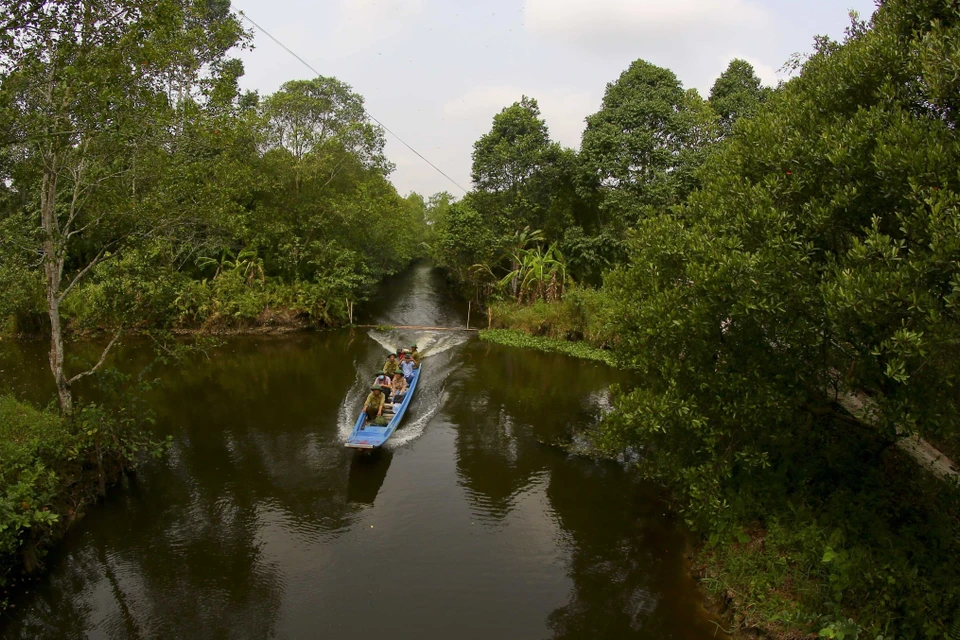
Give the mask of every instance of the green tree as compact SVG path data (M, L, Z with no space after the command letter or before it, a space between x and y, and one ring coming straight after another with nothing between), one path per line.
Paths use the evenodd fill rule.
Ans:
M450 208L455 203L456 199L450 192L443 191L430 196L427 202L424 215L426 224L432 227L439 228L445 221Z
M645 206L664 207L680 201L690 189L686 181L678 176L690 170L691 154L708 141L695 131L698 119L689 112L698 103L687 95L673 72L638 59L614 83L608 83L600 111L588 117L582 140L580 159L585 178L582 189L600 191L608 225L624 214L633 222Z
M91 271L146 236L157 235L166 225L161 213L139 197L163 153L162 142L184 122L183 109L204 68L215 63L242 37L240 27L223 2L197 4L181 0L145 3L137 0L115 0L96 3L65 0L42 3L6 3L0 11L4 35L0 42L2 118L18 151L16 188L34 203L29 215L34 215L36 251L42 253L47 308L51 329L50 361L62 412L72 413L71 384L91 371L67 377L65 371L60 307L66 298ZM118 333L94 369L101 366Z
M711 90L709 104L720 118L720 125L725 135L729 135L735 122L740 118L753 116L772 93L770 89L762 86L751 64L741 59L733 59L727 68L716 80Z
M877 434L889 443L909 434L949 436L960 429L958 398L952 390L960 381L960 317L957 312L960 287L960 150L956 64L942 55L960 42L960 18L943 13L943 3L890 0L878 10L869 29L854 28L843 45L823 40L798 77L785 84L754 117L738 122L737 134L718 147L702 170L704 185L676 210L642 220L630 245L630 263L607 277L622 364L637 370L648 386L631 392L611 421L609 434L623 443L645 443L645 465L684 488L700 525L724 518L750 478L771 493L771 470L790 465L790 453L827 416L850 428ZM835 398L856 395L873 408L859 422L840 410ZM803 486L809 477L790 477L788 491Z
M289 150L299 165L310 152L317 157L328 156L332 150L338 158L328 169L329 180L334 179L343 166L342 162L347 157L359 159L364 167L380 169L386 175L392 170L383 153L385 142L382 129L368 122L362 96L352 91L350 86L336 78L320 76L312 80L295 80L284 83L278 92L264 100L264 112L270 124L272 146Z
M498 251L498 239L474 207L472 197L468 197L449 206L443 221L432 230L431 257L435 264L448 270L456 281L460 283L474 296L479 296L484 289L492 289L493 279L485 277L474 269L474 265L488 265L492 263Z
M564 199L561 182L572 173L571 151L566 151L550 140L548 130L535 99L524 96L520 101L504 109L494 117L491 130L474 143L472 177L475 185L474 200L477 210L498 233L509 234L527 227L550 230L550 236L561 234L564 227L571 222L569 202Z

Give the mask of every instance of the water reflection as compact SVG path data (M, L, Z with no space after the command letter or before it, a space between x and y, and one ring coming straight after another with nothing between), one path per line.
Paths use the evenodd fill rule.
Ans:
M531 355L520 350L478 344L464 354L464 360L478 363L459 377L453 395L460 394L463 402L450 404L449 416L457 428L457 468L477 517L494 525L508 520L543 477L548 479L547 509L557 520L570 556L568 571L573 587L569 602L550 613L548 623L555 638L628 638L633 637L690 638L716 630L704 618L683 567L685 539L667 521L665 504L655 491L618 466L571 458L544 443L562 442L598 419L612 374L606 367L573 361L559 356Z
M0 621L4 638L242 638L291 637L414 638L711 638L714 630L698 612L693 586L682 568L683 540L663 510L656 493L617 466L572 458L546 443L562 440L598 418L605 390L620 375L601 365L495 346L443 333L345 331L272 338L237 338L187 363L156 370L162 382L150 398L160 435L172 434L176 445L165 463L147 465L133 483L112 492L105 504L92 511L48 560L50 571L37 590L18 599L16 612ZM389 447L369 457L342 447L373 370L381 364L390 341L427 343L424 377L409 412ZM395 322L432 325L462 321L462 311L435 292L437 273L421 267L388 285L391 295L377 303L375 314ZM44 378L43 344L0 347L0 370L17 370L15 387ZM123 367L136 372L152 359L148 345L130 342L118 354Z
M665 526L666 506L654 488L638 482L616 465L598 465L581 461L569 461L553 469L548 495L563 528L570 536L571 560L569 570L574 586L570 601L550 614L549 624L556 638L629 638L634 637L683 638L712 636L716 628L706 620L684 574L684 540L673 527Z
M350 466L350 471L347 486L347 502L372 506L384 482L394 453L388 449L382 449L369 453L359 452L355 453Z
M446 408L457 427L457 459L460 475L478 509L494 517L503 517L509 512L514 497L529 484L531 476L543 470L545 464L541 444L566 440L579 429L597 421L601 408L596 401L598 391L608 387L615 373L600 365L575 361L559 355L537 354L477 342L466 350L451 394L455 399Z

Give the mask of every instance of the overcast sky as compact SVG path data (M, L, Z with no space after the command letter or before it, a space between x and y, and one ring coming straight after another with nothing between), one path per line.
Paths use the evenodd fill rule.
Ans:
M851 9L868 18L875 6L871 0L272 0L234 0L234 9L243 11L323 74L344 80L365 98L368 111L465 188L470 188L470 160L473 142L490 128L493 115L525 94L537 99L553 139L578 149L585 117L599 109L606 83L614 80L638 57L673 70L686 88L695 87L706 98L714 81L733 57L749 60L765 83L775 85L783 63L795 52L810 52L814 35L842 36ZM269 95L287 80L309 78L314 74L260 32L255 33L254 50L239 53L247 71L241 86ZM397 168L391 177L401 195L415 190L427 196L443 189L460 196L462 192L388 134L386 153Z

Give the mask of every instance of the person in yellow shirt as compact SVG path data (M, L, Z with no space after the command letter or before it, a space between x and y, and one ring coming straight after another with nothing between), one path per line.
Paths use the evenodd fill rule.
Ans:
M375 420L382 415L385 402L384 396L379 385L375 385L371 387L371 392L367 397L364 406L364 411L367 415L367 419L371 421Z
M420 363L421 365L422 356L418 350L416 344L412 344L410 348L410 354L415 362L415 367L419 369Z
M399 363L397 359L395 354L391 353L383 367L383 371L388 375L392 376L396 374L399 370Z
M401 403L407 391L408 387L407 383L402 374L398 372L394 377L392 381L393 399L394 404Z

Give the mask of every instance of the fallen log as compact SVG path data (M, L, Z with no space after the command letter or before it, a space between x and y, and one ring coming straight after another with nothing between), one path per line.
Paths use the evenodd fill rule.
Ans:
M905 436L897 441L897 446L924 468L928 470L941 479L960 482L960 470L952 460L927 441L915 435L905 435L898 428L898 435ZM876 409L872 399L863 394L854 394L842 393L837 396L837 401L846 411L865 424L875 426L875 413Z

